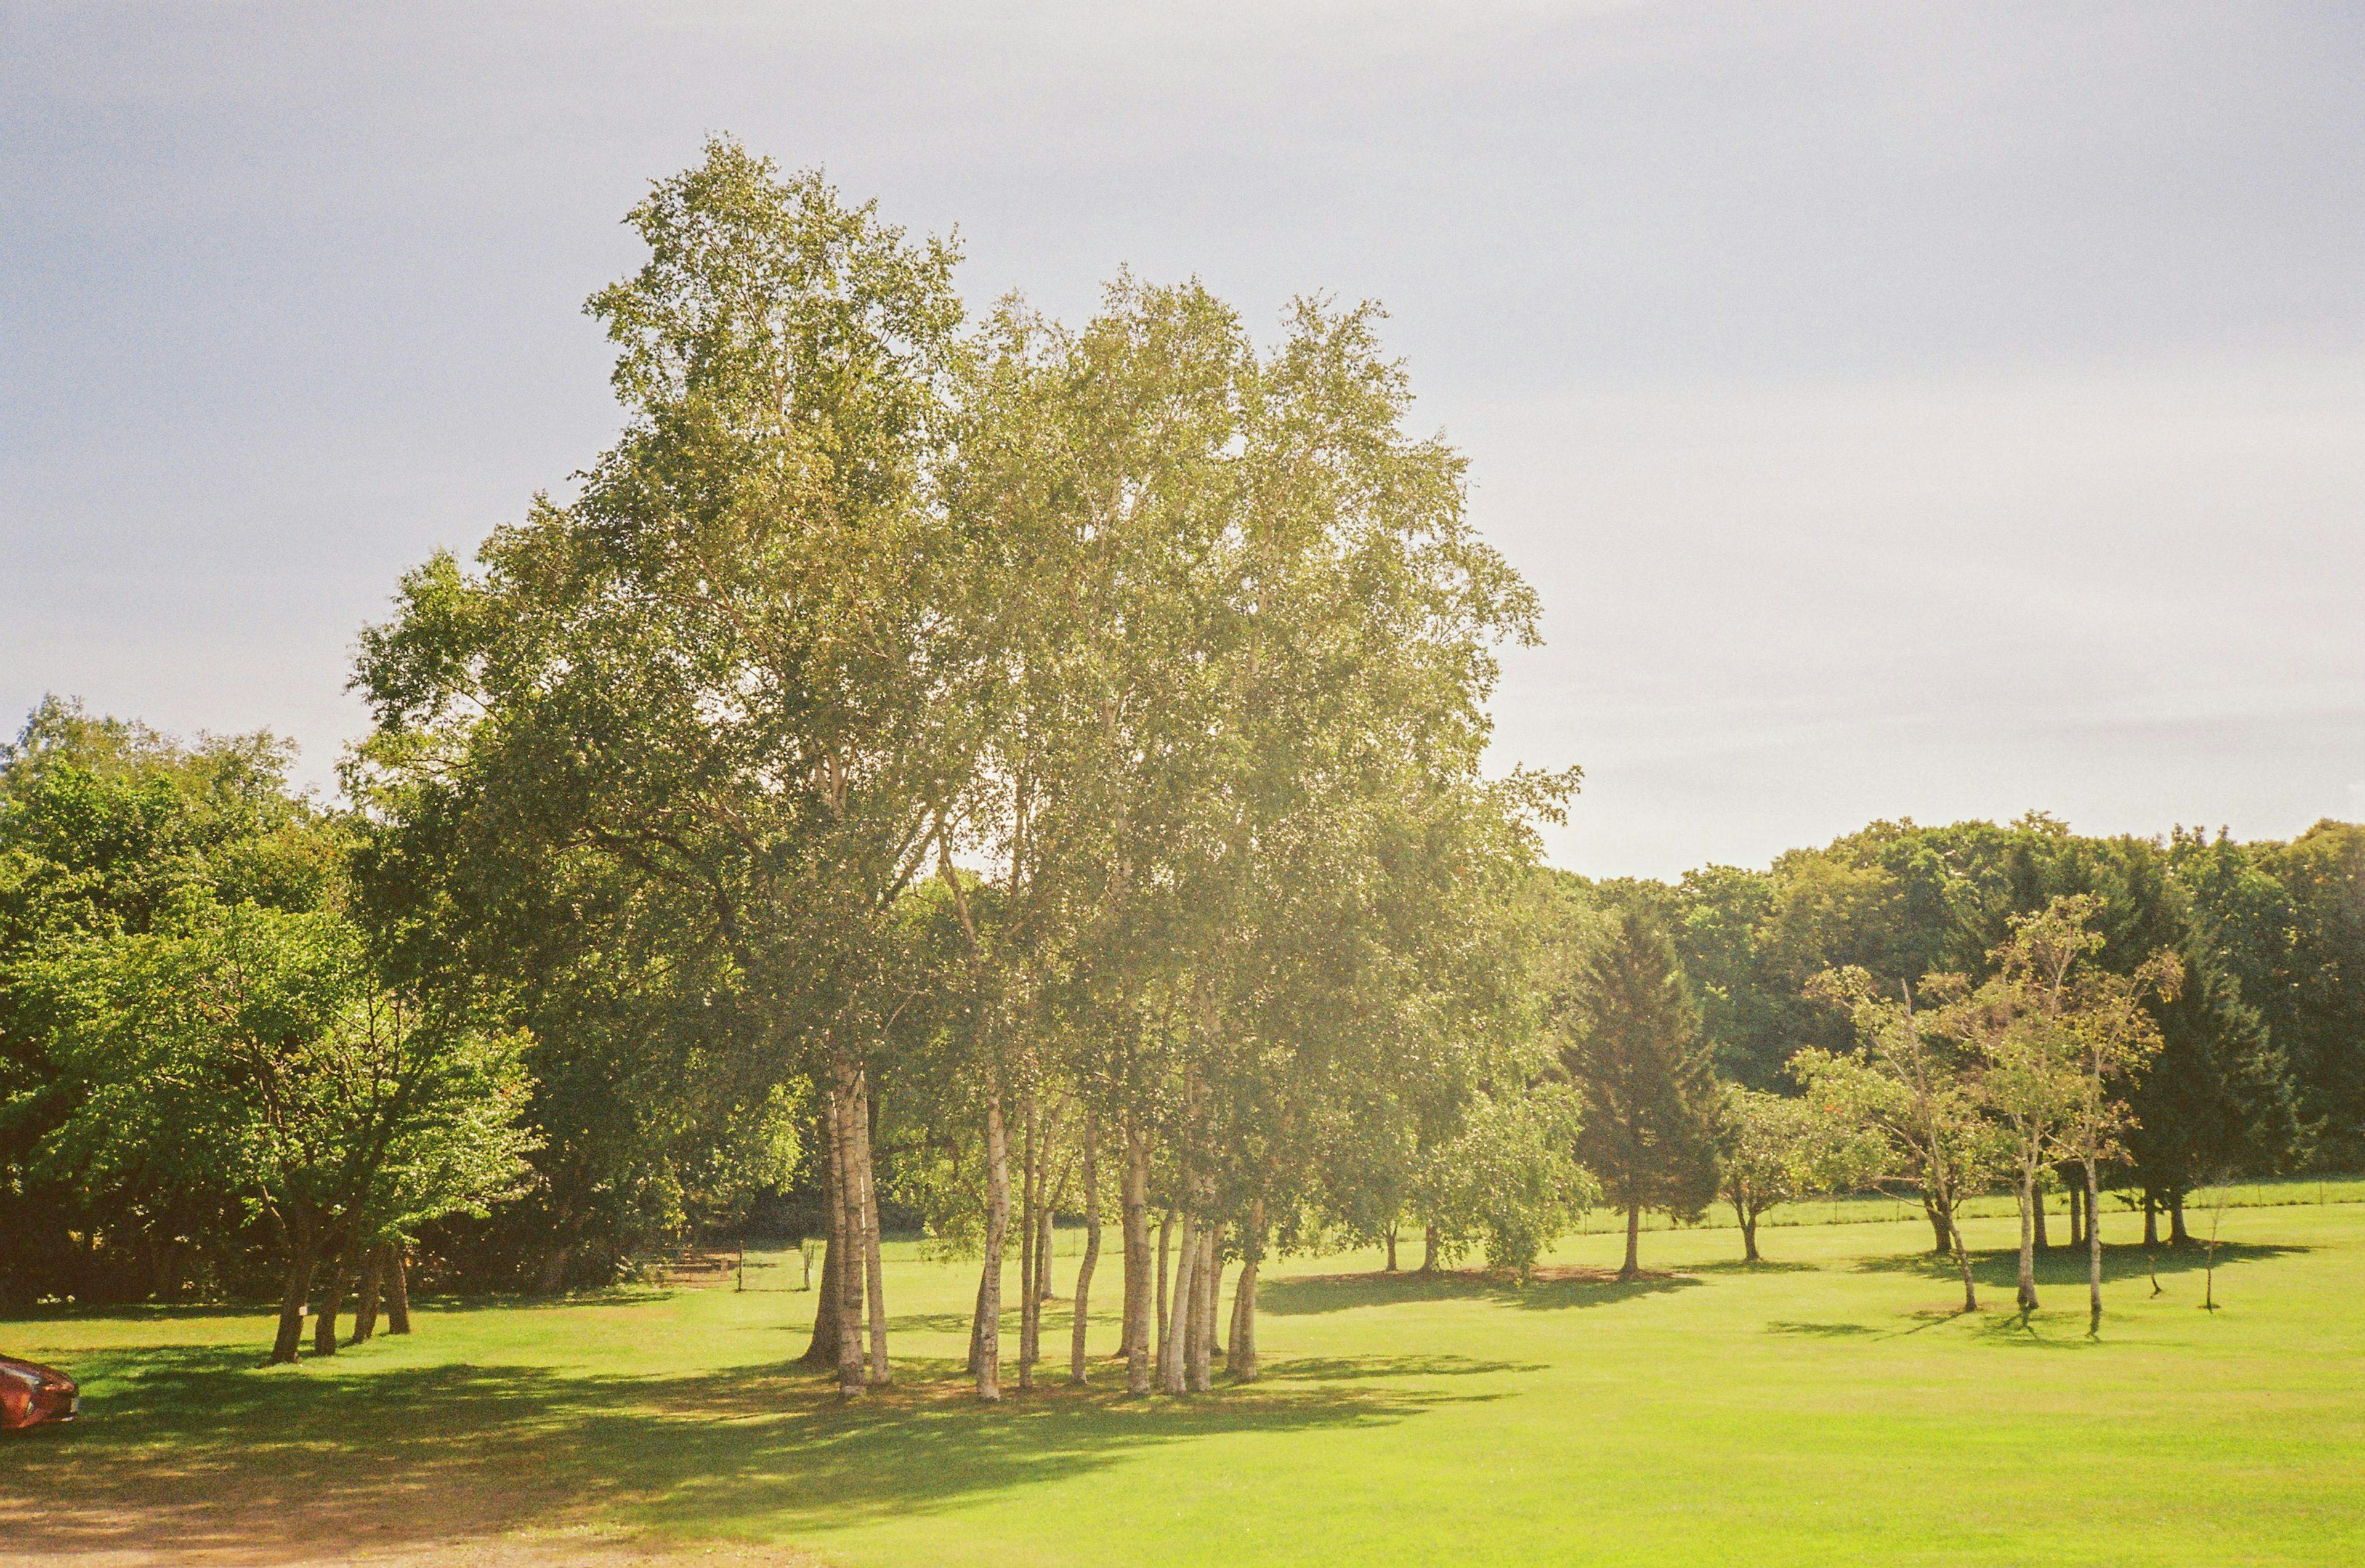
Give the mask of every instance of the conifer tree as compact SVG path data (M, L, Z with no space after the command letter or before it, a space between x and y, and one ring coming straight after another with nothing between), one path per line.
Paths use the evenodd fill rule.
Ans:
M1695 1218L1718 1193L1718 1172L1713 1127L1715 1087L1695 1007L1669 938L1643 913L1630 908L1614 914L1581 959L1565 1017L1562 1066L1585 1095L1586 1110L1576 1147L1579 1162L1597 1175L1605 1202L1627 1215L1627 1245L1620 1279L1637 1278L1640 1215L1646 1208Z

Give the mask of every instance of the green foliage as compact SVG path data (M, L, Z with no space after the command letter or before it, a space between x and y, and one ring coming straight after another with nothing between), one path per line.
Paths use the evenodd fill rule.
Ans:
M1631 906L1614 913L1583 954L1563 1012L1561 1067L1584 1097L1583 1126L1575 1149L1578 1161L1598 1180L1604 1202L1621 1210L1653 1209L1685 1218L1696 1217L1719 1191L1713 1129L1716 1092L1708 1052L1698 1035L1698 1015L1670 940L1644 912Z
M43 1170L100 1203L156 1202L194 1195L267 1221L285 1247L302 1250L405 1232L453 1212L479 1213L515 1192L532 1137L516 1120L526 1103L521 1040L451 1014L439 1000L394 994L376 986L359 932L338 914L192 902L163 932L86 938L30 967L28 984L51 1025L50 1046L73 1107L43 1148Z
M1582 1103L1566 1085L1545 1084L1512 1096L1482 1095L1465 1111L1460 1133L1430 1154L1416 1180L1411 1196L1415 1210L1437 1230L1441 1253L1452 1258L1478 1244L1488 1268L1527 1278L1540 1257L1599 1198L1599 1184L1571 1158L1582 1123Z

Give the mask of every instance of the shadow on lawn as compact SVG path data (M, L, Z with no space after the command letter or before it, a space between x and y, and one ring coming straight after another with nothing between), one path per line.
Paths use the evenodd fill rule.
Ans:
M95 1387L83 1424L0 1444L0 1497L8 1501L10 1547L67 1555L126 1551L259 1563L451 1542L528 1525L555 1529L593 1518L689 1530L789 1514L813 1526L942 1507L963 1498L1097 1469L1145 1449L1215 1434L1393 1422L1433 1406L1498 1397L1492 1393L1372 1387L1385 1375L1465 1375L1516 1368L1440 1356L1269 1364L1266 1382L1188 1400L1127 1400L1111 1388L1046 1390L984 1409L969 1399L956 1361L904 1361L897 1388L841 1406L828 1381L802 1372L752 1372L663 1378L566 1375L527 1366L372 1367L370 1351L345 1352L331 1368L256 1369L251 1346L129 1350L79 1359L76 1370Z
M2163 1280L2201 1271L2208 1265L2205 1247L2145 1249L2139 1245L2104 1244L2102 1275L2105 1283L2146 1279L2154 1270ZM2083 1248L2057 1247L2035 1253L2035 1273L2040 1291L2085 1286L2089 1277L2088 1255ZM1959 1282L1959 1271L1953 1259L1923 1252L1865 1258L1855 1264L1857 1271L1907 1273L1935 1280ZM1973 1280L1984 1290L2012 1291L2017 1282L2017 1249L1975 1250L1971 1253ZM2215 1254L2219 1270L2240 1263L2311 1251L2307 1246L2221 1242Z
M1295 1277L1261 1282L1257 1299L1259 1313L1278 1316L1318 1315L1352 1308L1426 1301L1485 1300L1530 1310L1556 1310L1601 1306L1698 1286L1701 1282L1686 1275L1646 1271L1636 1281L1620 1282L1608 1271L1541 1268L1528 1283L1475 1271L1441 1271L1431 1274L1379 1272Z

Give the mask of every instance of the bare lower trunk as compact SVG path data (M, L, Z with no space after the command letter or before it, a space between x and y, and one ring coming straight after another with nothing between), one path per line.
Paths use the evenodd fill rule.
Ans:
M2192 1239L2186 1227L2184 1210L2185 1193L2180 1189L2171 1191L2169 1195L2168 1205L2170 1222L2169 1245L2179 1247L2190 1245Z
M1053 1248L1058 1194L1053 1193L1044 1198L1038 1220L1038 1235L1036 1250L1037 1263L1037 1293L1039 1301L1047 1305L1058 1298L1053 1283Z
M387 1333L391 1335L409 1335L411 1327L404 1242L397 1241L387 1245L384 1250L386 1261Z
M2069 1244L2074 1249L2086 1244L2086 1196L2084 1188L2073 1182L2067 1187L2067 1215L2069 1226Z
M341 1313L347 1282L346 1249L340 1246L329 1260L314 1326L313 1352L315 1357L334 1355L337 1350L336 1323Z
M275 1338L270 1359L272 1363L291 1363L297 1361L301 1341L304 1313L317 1267L317 1254L310 1245L300 1245L289 1260Z
M1943 1256L1952 1251L1952 1217L1948 1206L1938 1203L1925 1195L1922 1199L1926 1216L1933 1229L1933 1253Z
M2042 1190L2032 1189L2030 1215L2032 1226L2033 1248L2039 1251L2051 1250L2047 1225L2047 1212Z
M1757 1216L1753 1214L1743 1214L1740 1226L1744 1245L1744 1263L1754 1263L1761 1261L1757 1240Z
M2090 1327L2098 1327L2102 1318L2102 1246L2098 1228L2090 1223L2098 1184L2097 1174L2093 1164L2089 1162L2084 1167L2085 1185L2083 1195L2090 1221L2087 1226L2087 1244L2090 1281Z
M1385 1251L1385 1271L1391 1273L1398 1272L1397 1243L1398 1238L1397 1228L1391 1225L1384 1234Z
M1010 1205L1008 1159L999 1098L988 1100L986 1117L988 1197L985 1256L978 1311L976 1390L981 1401L1000 1400L1000 1355L1001 1274Z
M1085 1243L1078 1271L1071 1338L1070 1383L1082 1386L1088 1382L1087 1334L1091 1286L1101 1245L1097 1159L1098 1118L1088 1115L1083 1131L1082 1172Z
M1261 1260L1253 1253L1244 1261L1236 1292L1232 1329L1226 1368L1236 1383L1256 1382L1261 1372L1256 1341L1257 1286Z
M372 1247L365 1252L360 1294L355 1312L353 1330L349 1343L357 1345L367 1341L375 1335L380 1310L382 1289L383 1248Z
M1129 1123L1126 1128L1126 1158L1122 1204L1126 1260L1124 1350L1128 1394L1138 1395L1149 1394L1151 1383L1149 1322L1153 1305L1147 1213L1148 1145L1146 1136Z
M1211 1393L1213 1356L1222 1269L1220 1226L1211 1225L1202 1229L1200 1243L1201 1257L1194 1286L1194 1331L1188 1344L1187 1384L1192 1393Z
M1618 1277L1620 1282L1631 1282L1639 1278L1639 1256L1640 1206L1630 1204L1627 1210L1626 1241L1624 1259Z
M1161 1391L1172 1395L1185 1391L1189 1342L1194 1336L1196 1301L1194 1295L1200 1249L1195 1215L1184 1215L1169 1310L1162 1315L1160 1342L1159 1350L1159 1383Z
M1964 1312L1976 1313L1978 1309L1974 1279L1970 1259L1962 1238L1958 1219L1950 1205L1948 1212L1948 1225L1951 1248L1957 1265L1964 1292Z
M839 1311L842 1291L838 1277L847 1249L843 1236L844 1204L839 1192L836 1161L834 1156L822 1160L824 1180L824 1254L812 1334L801 1361L816 1368L836 1365L840 1343ZM831 1148L830 1121L825 1112L823 1121L824 1150Z
M856 1092L856 1068L842 1055L833 1066L833 1091L827 1106L838 1192L837 1234L844 1239L846 1253L838 1273L838 1309L836 1361L841 1398L859 1397L867 1382L862 1342L865 1265L861 1257L863 1234L861 1179L855 1162L854 1127L859 1103Z
M982 1356L984 1315L987 1295L987 1284L985 1270L981 1269L972 1313L972 1325L966 1372L974 1378L981 1364Z
M2017 1305L2023 1312L2034 1311L2038 1305L2034 1271L2034 1225L2033 1212L2036 1196L2034 1170L2024 1170L2019 1190L2020 1244L2018 1260Z
M1175 1222L1175 1212L1170 1207L1162 1214L1158 1235L1155 1288L1155 1347L1156 1376L1162 1387L1170 1338L1170 1253Z
M1038 1236L1037 1219L1041 1202L1043 1139L1043 1119L1038 1103L1030 1092L1025 1102L1021 1152L1021 1186L1019 1217L1021 1249L1019 1278L1021 1310L1018 1388L1031 1390L1035 1365L1038 1358L1040 1301L1036 1290Z
M2142 1210L2144 1218L2143 1245L2147 1249L2155 1249L2158 1244L2157 1193L2152 1189L2146 1187L2143 1195Z
M1424 1226L1424 1253L1419 1271L1424 1275L1435 1273L1440 1259L1440 1234L1438 1226L1431 1224Z
M870 1129L874 1113L867 1071L857 1078L858 1110L854 1127L857 1141L855 1167L860 1184L861 1233L865 1271L869 1356L869 1381L874 1387L891 1384L879 1215Z

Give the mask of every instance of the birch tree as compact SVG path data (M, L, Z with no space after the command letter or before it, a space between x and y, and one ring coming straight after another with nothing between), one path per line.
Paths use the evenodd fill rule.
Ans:
M894 994L894 910L964 806L979 741L976 555L937 499L945 398L962 352L949 245L913 241L812 174L791 175L720 140L697 166L657 183L629 220L649 250L646 264L589 302L619 350L612 381L627 415L622 437L589 468L573 502L543 501L485 544L475 577L441 556L407 578L395 621L364 633L359 678L378 721L367 767L422 789L465 786L476 812L503 823L513 853L591 853L622 868L729 958L751 1048L818 1084L834 1182L840 1390L850 1396L889 1375L869 1114L873 1065Z

